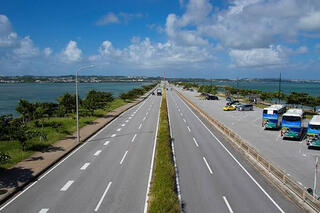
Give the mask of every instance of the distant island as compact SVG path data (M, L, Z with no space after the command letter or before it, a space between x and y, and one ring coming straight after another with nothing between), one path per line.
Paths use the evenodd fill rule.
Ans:
M53 76L27 76L0 76L0 83L75 83L75 75ZM156 77L138 76L79 76L79 81L82 83L92 83L115 82L142 82L157 81L163 79L160 76ZM183 82L238 82L277 82L280 80L276 78L251 78L227 79L223 78L219 79L192 78L167 78L166 80L178 82L180 81ZM320 80L298 80L300 79L295 80L291 79L282 79L281 82L308 83L320 83Z

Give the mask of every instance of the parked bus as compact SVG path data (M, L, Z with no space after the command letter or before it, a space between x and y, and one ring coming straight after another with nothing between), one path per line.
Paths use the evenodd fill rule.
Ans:
M285 112L286 109L284 105L276 104L278 105L273 105L267 108L265 108L263 109L262 122L262 127L265 127L265 129L277 129L281 127L281 118L280 120L281 115Z
M303 111L302 109L290 109L285 113L283 114L282 119L282 123L281 134L282 138L296 138L300 139L302 135L302 131L303 129L302 127Z
M320 115L314 115L310 121L309 122L307 132L307 142L308 148L311 147L320 147Z

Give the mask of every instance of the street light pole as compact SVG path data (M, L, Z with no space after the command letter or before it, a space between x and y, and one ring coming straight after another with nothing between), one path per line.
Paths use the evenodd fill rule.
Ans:
M313 193L315 200L316 198L316 191L317 179L317 175L318 161L318 157L317 155L316 160L315 168L314 179Z
M77 142L80 143L80 137L79 120L79 108L78 91L78 73L83 70L86 69L93 68L94 66L95 65L91 65L87 66L84 66L79 68L76 72L75 78L76 77L75 81L76 85L75 84L76 90L76 114L77 130Z

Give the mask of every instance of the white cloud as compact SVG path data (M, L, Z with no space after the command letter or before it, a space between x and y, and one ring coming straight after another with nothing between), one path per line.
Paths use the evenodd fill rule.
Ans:
M121 12L117 14L113 13L114 12L110 12L100 18L96 23L96 25L101 25L118 24L123 23L127 24L130 20L137 18L140 18L144 16L140 13L134 14Z
M300 19L298 23L299 28L306 31L320 31L320 11L313 11L308 14Z
M77 42L71 40L68 44L66 48L63 51L61 57L62 61L67 62L75 62L80 61L82 52L81 49L78 48L77 43Z
M254 67L282 65L286 63L287 63L287 55L285 49L280 46L271 46L268 48L262 48L247 50L238 50L234 49L229 52L229 54L235 63L236 66L243 67Z
M109 12L109 13L100 18L96 23L98 25L105 25L117 23L121 23L120 22L119 18L112 12Z
M295 52L297 54L304 54L308 52L308 48L306 46L302 46L298 48Z
M48 57L49 56L52 54L52 49L48 47L43 50L44 55Z
M24 58L33 57L38 55L39 53L39 48L35 47L32 40L31 40L29 36L27 36L19 41L19 47L13 50L13 53L19 57Z
M174 14L169 14L166 21L166 32L169 37L169 39L173 41L182 45L189 45L193 46L202 45L207 45L208 41L200 37L195 30L181 30L181 20Z
M188 67L195 66L214 58L213 57L210 52L210 47L205 48L203 47L191 47L179 46L174 43L170 41L163 43L152 43L148 37L143 40L137 39L133 39L132 43L126 48L122 49L115 49L110 41L104 41L99 48L99 55L90 56L90 60L95 63L114 64L114 63L127 66L133 68L131 67L146 69L151 69L164 68L171 65L190 66Z
M6 15L0 15L0 48L3 47L9 47L14 45L17 40L17 33L16 33L12 31L12 27L10 22Z
M208 41L207 37L220 40L227 47L237 49L244 49L267 48L271 45L281 42L289 42L296 41L298 35L303 36L320 31L320 1L316 0L308 0L307 2L299 0L279 0L275 1L257 0L235 0L231 1L226 9L214 10L212 4L207 0L190 0L186 7L186 12L180 17L174 14L169 14L167 18L166 27L166 31L170 39L177 41L189 41L181 35L190 34L197 38L192 41L193 45L197 41ZM319 37L319 34L314 34L315 37ZM308 33L303 35L301 31ZM189 36L184 37L189 38Z

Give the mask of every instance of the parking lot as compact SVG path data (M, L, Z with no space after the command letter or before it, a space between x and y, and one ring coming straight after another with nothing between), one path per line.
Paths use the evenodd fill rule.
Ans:
M208 114L228 127L248 142L252 146L261 153L261 155L270 161L276 166L280 168L284 171L301 185L306 188L313 187L316 156L320 156L320 150L309 150L305 141L287 140L282 140L280 134L280 130L266 130L261 126L262 120L262 109L255 107L253 111L223 111L222 109L226 104L225 98L219 98L219 100L204 100L200 97L200 93L193 91L188 91L177 88L182 94L198 106ZM306 119L303 124L306 128L308 122ZM319 194L320 187L317 187L317 194Z

